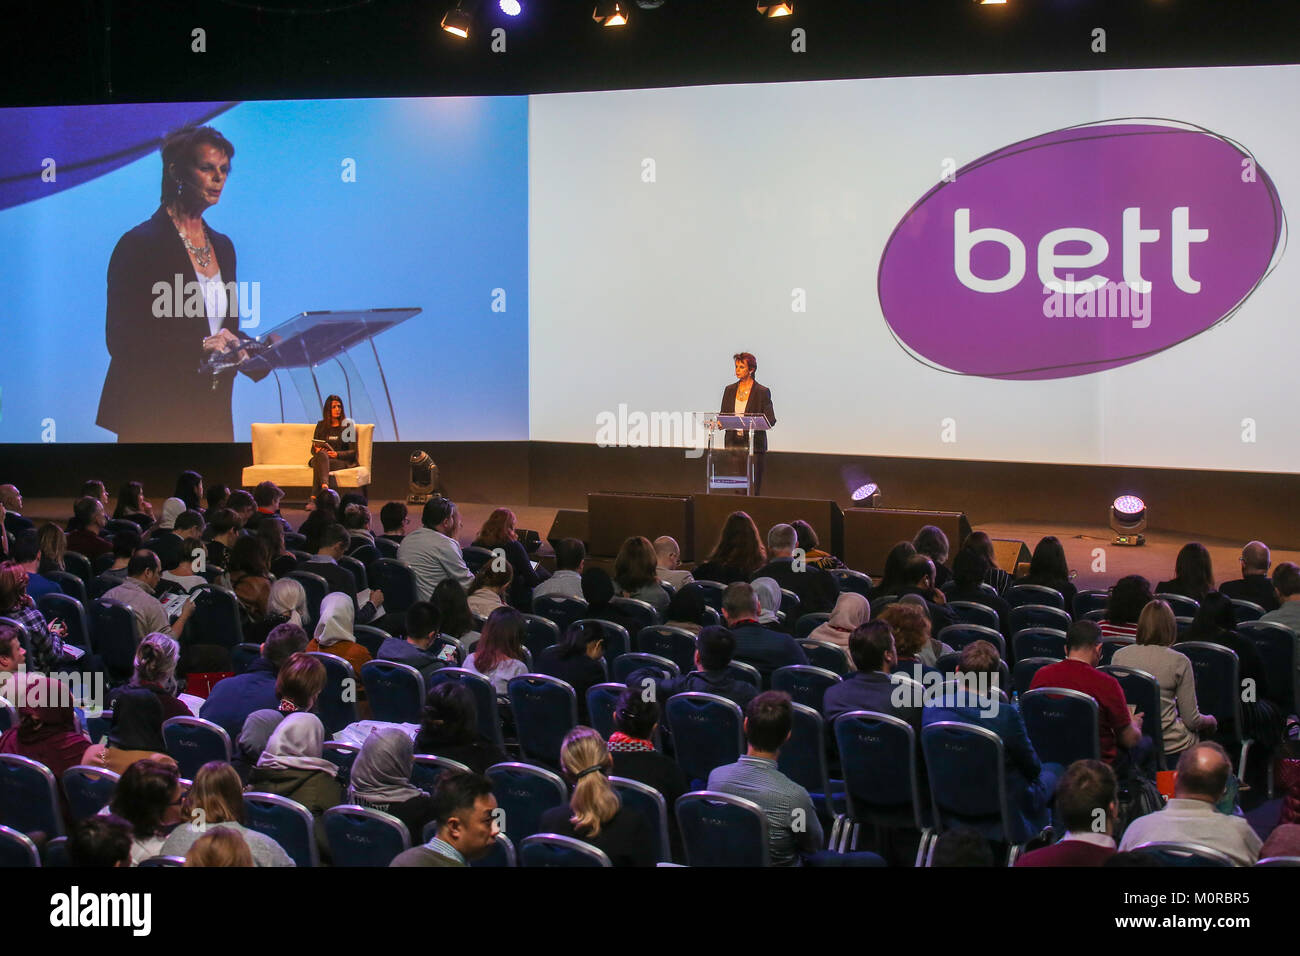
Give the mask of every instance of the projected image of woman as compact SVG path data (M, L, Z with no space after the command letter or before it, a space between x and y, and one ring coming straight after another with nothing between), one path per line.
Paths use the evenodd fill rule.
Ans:
M168 134L163 143L161 201L156 213L121 236L113 252L107 274L106 342L111 359L98 410L97 425L117 433L118 442L169 441L233 441L231 404L234 370L214 374L203 367L208 356L222 351L243 359L238 345L248 337L239 333L235 249L230 239L206 225L203 215L219 202L231 171L234 146L214 128L187 126Z
M733 356L736 381L724 390L720 414L755 415L764 415L772 426L776 422L770 389L756 382L757 359L752 353L738 352ZM754 481L752 491L754 495L760 494L768 436L764 430L754 433ZM749 431L728 430L725 434L724 447L736 449L737 473L743 473L743 453L749 449Z

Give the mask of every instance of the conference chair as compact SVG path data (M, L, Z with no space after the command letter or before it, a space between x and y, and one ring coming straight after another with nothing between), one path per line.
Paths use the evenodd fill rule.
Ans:
M618 612L633 622L637 633L644 627L651 627L662 623L659 613L650 603L635 598L619 597L613 597L609 603L610 609Z
M512 678L508 684L508 697L514 715L521 755L555 769L560 766L561 747L565 736L577 723L576 693L571 685L560 679L544 675L531 673Z
M461 772L471 772L470 768L462 763L451 759L429 754L416 754L414 758L413 770L410 778L413 785L427 792L432 794L441 776L448 771Z
M593 618L582 618L577 623L582 625L593 624L601 631L604 639L604 659L611 667L618 658L632 649L630 636L626 628L616 622Z
M84 606L89 604L92 586L97 582L102 582L104 586L95 594L96 598L110 588L122 583L120 580L113 580L109 583L109 579L95 578L88 582L83 579L73 572L65 570L51 570L44 576L59 586L61 592L80 601Z
M424 678L419 670L408 664L383 660L372 660L363 664L360 675L374 720L392 723L420 724L423 716L425 696Z
M157 855L148 858L140 862L138 866L142 868L149 868L160 867L164 868L173 867L184 867L186 862L185 858L181 856L169 855Z
M376 536L374 546L378 554L375 560L384 559L389 559L396 560L398 555L399 544L391 539L380 536ZM372 561L367 563L368 568L374 562Z
M609 783L621 800L623 807L643 814L649 822L654 838L653 850L656 860L663 862L672 862L671 848L668 823L668 808L664 797L658 790L642 782L617 776L609 776Z
M854 711L840 716L833 725L845 786L846 818L841 829L840 852L857 850L860 827L866 823L889 834L899 830L915 831L920 835L914 866L921 866L933 834L927 820L929 809L924 806L918 779L916 736L911 724L897 716L867 711Z
M305 535L295 531L285 530L283 533L286 548L290 550L298 550L305 551L308 542Z
M1041 627L1067 631L1072 622L1070 615L1060 608L1039 604L1026 604L1012 608L1009 618L1008 629L1013 635L1023 629Z
M803 649L807 658L809 665L822 668L841 676L847 675L852 669L846 650L838 645L831 642L808 638L796 639Z
M410 847L410 836L406 825L396 817L384 812L354 805L343 805L327 809L322 819L333 865L337 867L387 867L396 856Z
M744 681L759 690L763 689L762 675L756 666L742 661L734 659L728 663L726 670L733 679Z
M1001 624L998 612L994 609L981 603L966 601L949 601L946 605L956 616L961 623L969 625L977 625L993 631L999 631Z
M338 565L351 573L357 593L369 589L368 576L366 566L358 557L351 555L345 555L338 559Z
M602 683L591 686L586 693L586 701L590 725L599 732L602 738L608 739L614 731L614 716L619 698L627 689L624 683Z
M631 653L620 656L612 669L612 681L626 685L632 673L643 668L649 668L656 671L661 681L679 677L682 671L675 662L659 655L647 653Z
M637 636L636 647L639 652L653 654L673 661L683 673L694 669L694 661L697 644L696 636L686 629L664 625L655 625L641 630Z
M345 791L350 782L350 773L360 750L358 746L327 740L323 744L323 758L334 764L338 769L338 781Z
M797 619L801 602L799 596L794 592L790 590L782 588L780 591L780 604L779 611L784 616L784 620L792 620Z
M767 816L754 801L724 793L702 790L684 794L676 803L675 812L688 866L749 867L765 867L770 865L770 855Z
M504 741L495 689L491 681L474 671L457 667L444 667L431 674L427 686L429 690L448 681L459 683L470 691L475 699L478 730L481 735L491 742L499 749L504 751Z
M1283 714L1295 713L1297 704L1300 699L1300 672L1297 668L1297 635L1295 631L1277 622L1252 621L1240 623L1236 629L1239 634L1254 644L1262 659L1269 687L1281 705Z
M789 665L774 670L771 680L771 689L789 693L793 701L812 708L820 714L824 714L824 696L829 689L843 680L841 676L831 671L809 665Z
M1072 611L1074 619L1079 619L1094 611L1104 611L1109 599L1109 591L1098 589L1091 589L1077 591L1073 601Z
M1184 641L1176 644L1175 649L1186 656L1191 662L1198 705L1204 712L1215 715L1219 723L1213 738L1232 754L1234 749L1238 751L1237 758L1234 762L1238 777L1244 780L1247 776L1247 758L1255 741L1245 735L1239 660L1235 651L1221 645L1198 641ZM1268 770L1268 788L1270 795L1273 790L1273 768L1270 760Z
M1001 738L991 730L956 721L939 721L923 727L921 734L923 752L928 772L933 820L936 835L954 826L964 825L975 829L988 839L1009 845L1007 865L1013 864L1023 842L1032 835L1020 832L1012 818L1006 790L1004 749ZM932 841L927 858L934 852Z
M517 866L516 850L513 843L505 833L498 833L494 839L491 847L486 854L470 862L470 867L483 868L512 868ZM425 826L424 842L428 842L436 834L437 822L431 822Z
M137 643L136 622L130 606L114 600L101 598L89 606L91 629L92 647L104 662L110 685L115 686L130 680L134 670L134 656Z
M1232 859L1221 851L1198 844L1154 841L1137 845L1131 848L1131 852L1141 852L1157 858L1161 867L1231 867L1235 865Z
M261 644L245 642L237 645L231 650L232 669L236 675L246 673L254 661L261 656Z
M1019 696L1019 706L1029 738L1042 762L1059 763L1065 768L1078 759L1100 759L1098 704L1095 699L1080 691L1061 688L1044 687L1027 691Z
M1004 597L1007 602L1013 609L1020 606L1035 604L1066 610L1063 596L1060 591L1046 586L1027 584L1021 584L1010 587Z
M700 592L705 604L721 613L723 595L727 586L719 582L706 580L695 580L683 586L682 591L693 590Z
M1137 641L1132 637L1120 636L1102 637L1100 665L1107 665L1111 663L1116 652L1123 647L1134 645Z
M1142 734L1151 739L1158 769L1166 769L1163 735L1162 708L1159 683L1151 673L1132 668L1111 664L1099 666L1098 670L1112 676L1119 682L1127 703L1134 706L1138 712L1143 714Z
M63 620L69 630L63 642L70 643L85 650L91 649L90 624L84 604L79 600L61 592L52 592L41 596L36 602L38 608L47 621L58 618Z
M507 835L516 845L526 837L538 832L542 815L551 808L567 804L569 796L567 786L559 775L542 767L520 762L504 762L489 767L486 774L492 784L492 792L504 814L504 824Z
M589 606L585 600L557 595L541 595L533 598L532 605L533 613L550 620L555 623L560 633L565 633L570 625L587 617Z
M718 695L687 691L670 697L664 708L665 716L674 745L676 760L690 781L706 781L713 768L735 762L746 750L743 728L743 715L739 705Z
M18 868L37 867L41 865L40 855L33 840L23 833L8 826L0 824L0 868Z
M298 867L314 867L319 865L319 853L315 830L315 821L311 811L298 802L280 795L258 792L248 792L244 794L245 826L277 842Z
M0 754L0 824L28 835L43 834L47 839L64 835L63 819L54 775L48 767L34 760L15 754Z
M837 802L843 803L843 785L835 789L829 778L826 741L823 718L814 708L795 702L792 706L792 727L790 736L780 749L778 757L778 770L807 790L822 821L824 832L829 835L828 846L837 847L841 822Z
M60 781L66 804L74 820L81 820L95 815L110 802L119 778L118 774L108 769L82 765L77 765L64 771Z
M399 613L405 611L418 600L427 600L431 595L418 595L418 585L413 571L394 557L385 557L371 563L367 568L367 577L371 588L382 590L384 597L384 606L386 611Z
M358 686L355 673L350 663L341 657L322 651L306 652L321 661L326 671L326 684L317 701L315 712L322 722L327 737L331 737L336 733L359 719L357 706Z
M1018 661L1022 659L1034 657L1048 657L1060 660L1066 657L1066 632L1051 628L1031 627L1016 632L1012 640L1014 659Z
M1263 607L1255 603L1242 599L1231 599L1235 623L1239 625L1246 622L1257 621L1265 612Z
M1194 618L1200 606L1199 602L1189 597L1171 593L1164 592L1153 595L1154 598L1167 601L1176 617L1183 617Z
M1274 856L1259 860L1255 865L1259 867L1300 867L1300 856Z
M319 621L321 603L331 589L324 577L308 570L298 569L288 573L286 577L296 580L302 585L306 596L306 605L308 613L313 621Z
M468 568L473 574L477 575L483 567L491 563L495 556L493 550L476 546L468 546L462 549L462 556Z
M195 588L190 595L195 608L186 624L182 641L188 645L212 645L230 650L244 641L240 605L237 597L233 591L213 584L206 584Z
M383 643L390 635L380 628L369 625L359 624L353 626L353 635L357 643L361 644L371 654L372 658L378 656L379 650Z
M793 635L797 642L807 639L815 629L829 620L830 616L829 612L811 612L802 615L796 620Z
M1058 662L1061 658L1032 656L1018 657L1012 672L1012 684L1017 694L1021 696L1030 690L1034 677L1040 668Z
M84 585L88 585L94 576L93 569L90 561L86 556L74 551L65 551L64 558L64 569L80 578Z
M595 846L574 838L551 833L544 833L526 837L520 842L519 865L523 867L612 867L612 863L607 855Z
M72 866L67 847L68 837L64 836L52 839L47 842L42 852L42 866L46 868L67 868ZM4 865L1 861L0 866Z
M964 623L942 627L937 636L939 641L951 647L956 651L960 651L968 645L982 639L992 644L998 651L1000 657L1005 659L1006 653L1005 641L1002 634L994 628L971 624Z
M213 761L229 763L232 758L231 740L226 730L213 722L196 717L179 716L166 719L162 725L162 733L167 752L177 762L181 776L192 780L203 765Z
M846 592L856 593L869 599L872 588L872 581L869 576L861 572L845 568L829 570L841 593Z

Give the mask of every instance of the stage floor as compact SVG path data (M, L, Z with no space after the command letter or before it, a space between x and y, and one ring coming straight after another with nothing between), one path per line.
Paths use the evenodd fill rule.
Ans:
M1105 588L1127 574L1141 574L1154 583L1173 577L1176 553L1189 540L1200 540L1211 552L1216 581L1233 580L1240 576L1238 559L1243 542L1203 537L1195 539L1183 535L1156 531L1146 534L1147 543L1140 547L1112 546L1113 534L1106 525L1049 525L1041 523L996 523L977 527L995 538L1022 539L1031 550L1044 535L1055 534L1062 542L1070 568L1078 573L1074 581L1078 589ZM551 554L545 539L558 508L504 504L516 514L518 528L536 529L543 538L542 555ZM52 520L63 526L71 512L71 502L61 499L27 499L25 515L37 521ZM495 505L468 503L461 505L463 525L460 541L465 546L471 542ZM1272 554L1274 565L1283 561L1300 562L1300 551L1274 550ZM288 507L282 513L297 528L308 512ZM384 501L372 500L373 530L380 531L377 514ZM412 506L411 527L418 527L419 509ZM161 514L162 500L155 500L155 514Z

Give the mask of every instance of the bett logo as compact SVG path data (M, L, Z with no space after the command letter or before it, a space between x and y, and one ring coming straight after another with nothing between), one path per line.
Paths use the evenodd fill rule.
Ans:
M1004 147L963 167L916 202L895 228L882 253L878 271L878 291L883 315L897 342L920 362L941 371L992 378L1029 380L1071 377L1123 366L1171 348L1230 319L1275 266L1284 244L1285 217L1274 183L1243 146L1203 128L1161 119L1118 119L1059 130Z

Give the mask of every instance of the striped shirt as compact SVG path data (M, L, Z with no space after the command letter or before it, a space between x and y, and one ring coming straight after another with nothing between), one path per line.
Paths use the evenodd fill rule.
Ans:
M780 771L773 759L743 755L736 763L715 768L709 775L707 789L740 797L753 801L762 809L768 820L770 857L773 866L796 866L800 864L799 852L814 853L824 848L823 832L812 801L807 791Z

